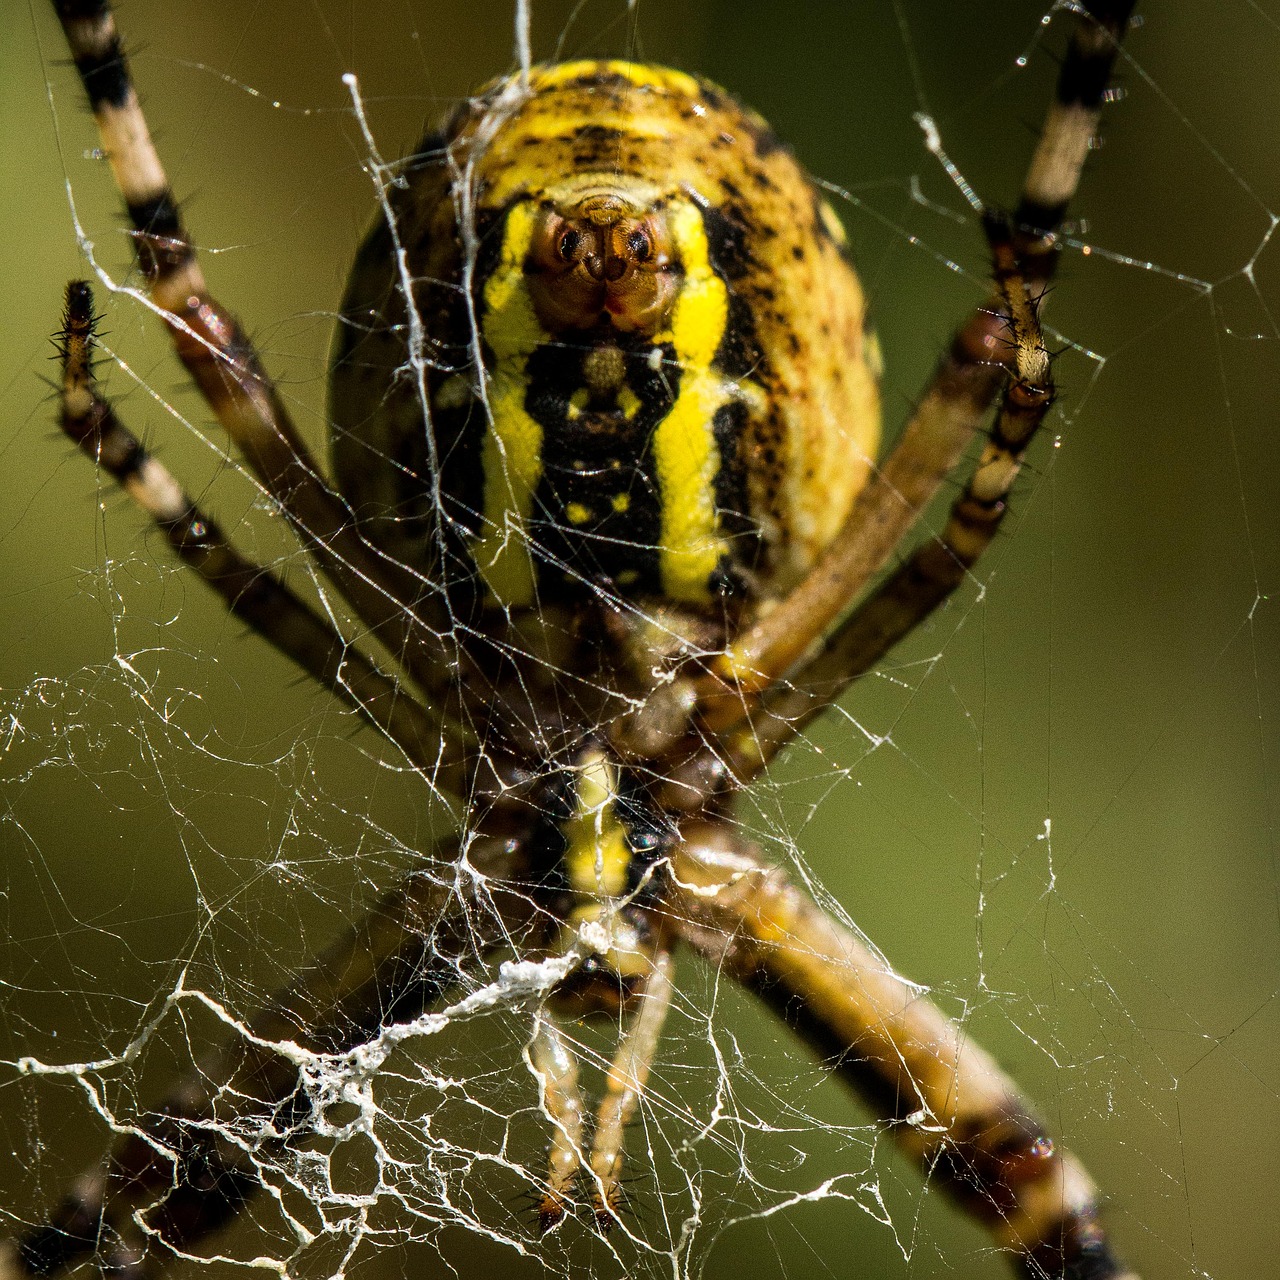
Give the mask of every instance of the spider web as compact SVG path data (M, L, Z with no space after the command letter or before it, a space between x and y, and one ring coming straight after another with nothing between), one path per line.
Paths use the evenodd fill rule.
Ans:
M1105 1190L1117 1246L1145 1277L1246 1275L1280 1246L1266 1189L1277 1184L1280 876L1276 867L1280 562L1276 225L1280 9L1245 0L1214 7L1151 3L1132 38L1049 313L1062 395L1016 491L1013 524L960 595L805 736L744 802L738 817L762 848L860 929L1002 1061ZM0 508L0 899L6 924L0 986L3 1236L29 1225L212 1041L226 1037L451 829L423 780L224 613L128 506L53 430L45 358L63 281L85 273L67 199L106 273L129 284L127 243L53 24L39 6L1 17L7 191L4 337L9 424L0 434L7 500ZM526 1200L542 1176L547 1129L526 1057L539 976L493 966L363 1076L347 1062L309 1062L324 1129L258 1152L267 1187L233 1229L200 1246L221 1271L287 1270L290 1275L454 1274L1004 1276L1008 1266L766 1011L686 955L648 1096L628 1139L626 1223L605 1242L580 1221L538 1241ZM978 195L998 203L1016 192L1068 20L1030 4L847 6L546 0L532 10L533 56L638 56L707 73L759 109L831 188L870 294L887 362L884 405L892 437L954 324L983 294L986 265L974 214L923 143L921 113ZM378 153L390 159L477 84L515 64L519 29L507 4L388 6L375 26L347 3L172 7L136 0L120 14L153 127L218 296L244 318L310 444L324 453L326 354L345 268L373 212L372 155L341 75L353 72ZM103 298L106 391L242 548L344 617L184 383L152 316L129 297ZM617 1035L609 1025L574 1029L592 1098Z

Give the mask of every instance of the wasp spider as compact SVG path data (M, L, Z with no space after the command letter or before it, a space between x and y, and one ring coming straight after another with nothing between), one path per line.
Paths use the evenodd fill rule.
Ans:
M554 1231L581 1204L604 1232L621 1222L624 1136L661 1047L677 952L692 952L765 1002L881 1115L896 1140L1028 1276L1097 1280L1125 1275L1100 1224L1097 1190L988 1055L750 844L730 820L732 801L792 739L952 592L995 536L1025 452L1055 393L1037 315L1131 4L1085 3L1016 208L982 216L994 267L993 298L962 322L897 445L879 455L878 353L839 220L766 123L713 84L658 66L602 61L528 67L465 102L382 184L382 206L347 281L331 376L333 483L308 453L245 333L212 296L143 118L106 0L55 1L129 216L150 298L192 379L319 569L399 668L388 674L280 580L239 553L98 394L92 371L94 317L88 285L69 285L62 338L62 429L154 519L178 555L247 623L377 729L431 786L457 802L460 837L432 852L431 868L465 863L467 875L411 874L216 1055L4 1258L4 1275L46 1275L92 1256L105 1271L140 1276L225 1222L260 1189L253 1159L211 1118L308 1109L296 1053L352 1054L439 1003L503 953L527 964L538 1006L529 1055L551 1144L531 1230ZM592 1116L563 1021L603 1012L623 1028ZM980 430L988 441L958 489L945 530L881 573Z

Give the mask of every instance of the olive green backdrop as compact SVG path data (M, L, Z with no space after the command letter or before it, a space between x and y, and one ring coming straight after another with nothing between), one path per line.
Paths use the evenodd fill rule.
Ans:
M1280 874L1278 870L1280 363L1276 246L1264 243L1280 194L1280 7L1151 2L1078 207L1093 253L1067 255L1051 305L1060 358L1061 402L1019 488L1013 526L964 595L791 754L751 820L773 854L802 860L904 972L925 981L1013 1071L1107 1190L1116 1240L1146 1277L1276 1275L1280 1130ZM124 278L130 247L50 15L12 0L0 10L0 690L0 1057L71 1061L121 1049L187 959L243 1012L426 844L436 822L418 785L379 766L376 743L226 618L54 429L48 358L65 279L85 272L68 196L105 269ZM913 111L933 112L949 153L979 193L997 202L1013 194L1055 73L1035 3L651 3L533 3L537 57L624 52L708 73L762 111L814 172L834 183L875 308L887 360L886 417L898 426L954 321L981 296L985 267L976 220L922 146ZM317 450L324 439L324 360L343 273L374 204L340 74L357 70L385 156L400 154L451 101L511 64L511 12L506 2L131 3L121 13L152 122L217 293L245 319ZM1002 1260L886 1147L872 1154L865 1119L750 1002L720 991L713 1022L748 1063L735 1104L795 1133L748 1140L755 1188L718 1147L704 1214L713 1227L853 1169L834 1196L698 1238L705 1276L1002 1276ZM291 555L273 517L201 437L217 438L141 306L106 302L105 339L127 365L105 370L122 412L249 548L273 562ZM25 1220L101 1145L104 1131L73 1084L24 1079L0 1061L0 1205ZM705 1115L707 979L688 961L662 1087L696 1079ZM453 1230L440 1242L457 1273L539 1275L538 1264ZM661 1235L653 1178L675 1177L669 1152L649 1178L639 1130L632 1143L638 1220ZM426 1248L378 1258L362 1275L446 1274ZM620 1274L605 1251L581 1239L553 1246L592 1276ZM477 1042L476 1065L521 1077L517 1041ZM240 1230L226 1248L252 1257L253 1234Z

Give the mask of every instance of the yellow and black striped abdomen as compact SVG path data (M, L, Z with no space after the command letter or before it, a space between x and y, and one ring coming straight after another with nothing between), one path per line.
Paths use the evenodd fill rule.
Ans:
M416 377L390 231L380 223L364 246L349 284L332 378L337 472L370 537L481 606L526 607L599 595L665 599L699 609L727 596L748 604L785 593L839 527L870 465L880 432L876 378L867 354L863 295L843 252L843 232L811 182L763 123L718 89L675 71L618 63L574 63L534 69L527 89L505 80L465 107L406 166L407 185L393 195L397 231L408 256L424 338L421 379ZM458 174L470 175L467 200L454 187Z

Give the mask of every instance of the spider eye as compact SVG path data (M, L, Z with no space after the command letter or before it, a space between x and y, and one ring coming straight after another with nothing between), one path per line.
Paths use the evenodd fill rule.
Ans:
M652 242L647 232L642 229L635 229L627 238L626 247L637 263L646 262L652 255Z
M558 246L558 251L561 258L567 262L572 261L580 243L581 237L579 232L573 228L569 228L562 233Z

